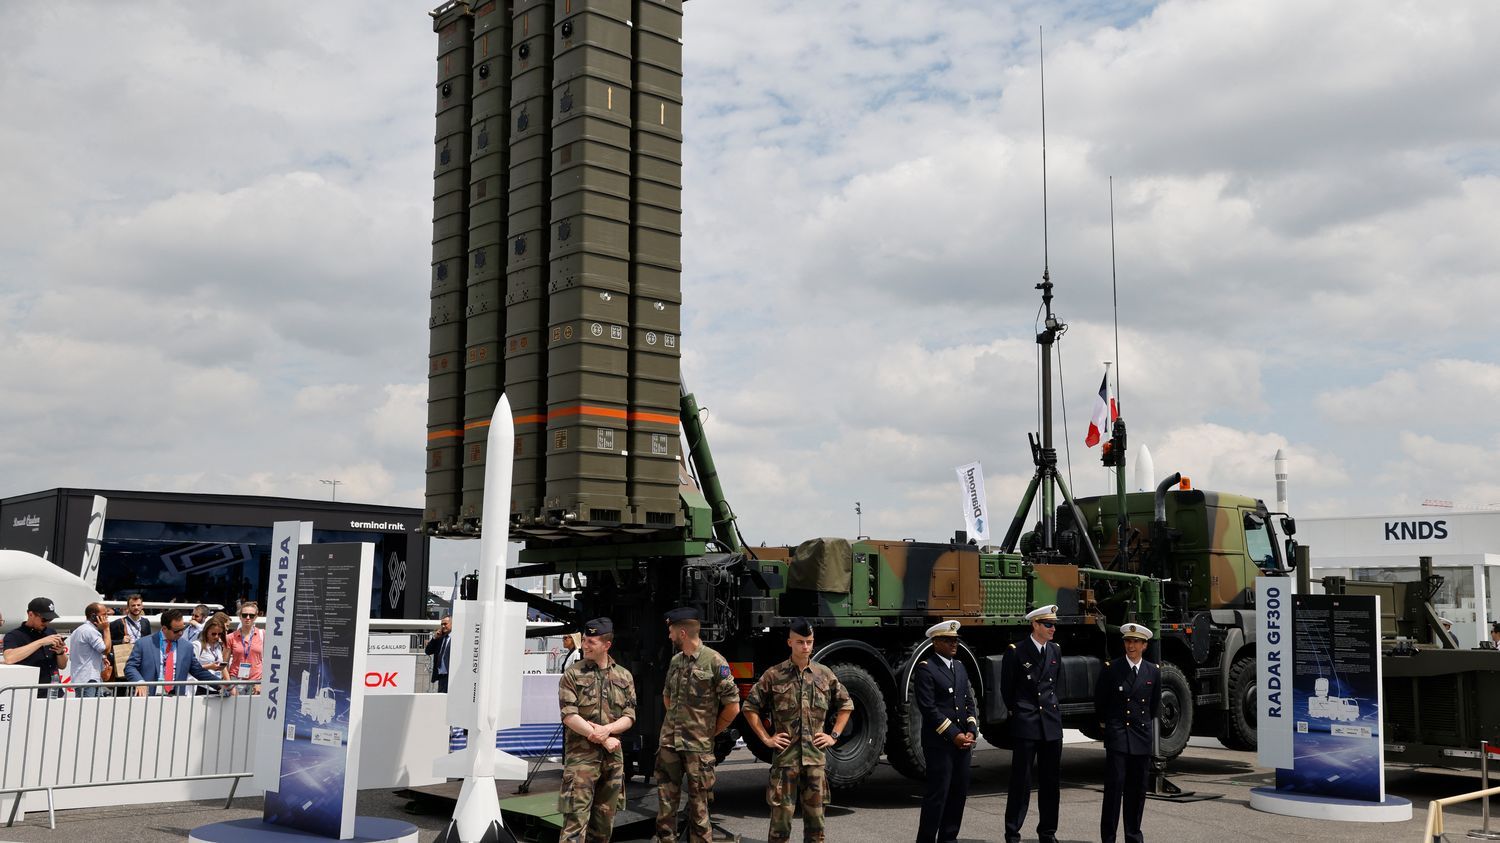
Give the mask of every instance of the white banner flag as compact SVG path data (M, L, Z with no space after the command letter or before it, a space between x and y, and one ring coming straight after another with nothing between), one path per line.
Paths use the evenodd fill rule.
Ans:
M973 462L956 469L962 490L962 504L969 537L981 542L987 541L990 537L986 495L981 463Z

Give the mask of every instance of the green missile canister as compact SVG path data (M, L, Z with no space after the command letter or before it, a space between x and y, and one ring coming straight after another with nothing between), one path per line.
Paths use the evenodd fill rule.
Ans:
M468 253L468 172L473 18L468 3L459 1L444 4L432 13L434 31L439 37L434 170L432 281L430 296L426 486L423 526L428 532L447 533L456 529L460 498L460 476L463 429L466 270Z
M679 429L681 336L682 42L682 5L680 1L638 0L634 3L631 244L631 299L629 441L629 493L635 523L655 527L671 527L683 523L677 492L683 457Z
M504 382L515 425L511 505L512 522L525 526L539 523L545 484L546 372L545 352L548 225L550 218L549 170L551 145L552 31L553 8L550 0L515 0L511 27L508 206L506 247Z
M503 389L504 297L505 278L501 259L507 234L509 157L510 43L512 17L508 5L490 0L474 7L469 206L469 270L467 282L464 422L459 530L467 534L478 534L483 506L486 452L491 415Z

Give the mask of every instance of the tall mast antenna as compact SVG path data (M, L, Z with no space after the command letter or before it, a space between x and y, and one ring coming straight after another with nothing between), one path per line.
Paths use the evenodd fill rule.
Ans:
M1115 345L1116 349L1115 360L1116 385L1115 396L1117 410L1123 417L1122 405L1121 360L1119 348L1118 305L1117 280L1115 254L1115 235L1113 189L1113 177L1109 176L1109 183L1111 254L1111 272Z
M1039 26L1039 59L1041 110L1041 135L1043 194L1044 255L1043 283L1048 285L1043 289L1049 316L1051 295L1050 282L1048 213L1046 134L1045 89L1044 47L1042 40L1043 29Z

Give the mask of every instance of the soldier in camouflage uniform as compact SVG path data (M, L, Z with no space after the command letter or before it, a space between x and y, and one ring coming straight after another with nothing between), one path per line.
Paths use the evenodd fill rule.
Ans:
M708 801L715 782L714 737L728 727L739 713L739 693L726 658L701 642L699 612L690 608L679 608L666 613L670 640L679 650L669 663L663 686L664 714L656 763L659 804L655 838L661 843L675 843L678 805L683 790L687 790L688 839L696 843L709 843L711 836Z
M615 814L625 804L623 751L617 736L631 728L636 716L636 692L632 674L608 655L614 635L610 618L597 618L584 624L581 641L582 659L567 668L559 682L560 713L565 730L563 781L559 793L559 808L564 820L559 843L604 843L610 839Z
M794 811L799 802L803 810L804 842L817 843L824 841L824 802L827 792L824 750L836 744L854 708L851 697L828 667L811 661L813 647L813 628L805 619L797 619L787 628L791 658L765 671L748 696L744 708L746 721L762 744L775 751L766 797L771 810L768 843L784 843L790 839ZM838 712L832 731L824 731L829 711Z

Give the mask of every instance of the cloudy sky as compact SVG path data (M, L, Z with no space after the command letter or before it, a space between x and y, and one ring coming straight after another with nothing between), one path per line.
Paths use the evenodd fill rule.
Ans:
M1046 28L1051 273L1068 332L1060 348L1074 488L1097 494L1110 480L1081 440L1105 360L1115 358L1110 305L1109 177L1114 179L1123 404L1134 442L1151 446L1159 475L1181 469L1201 486L1272 496L1272 454L1284 447L1292 459L1292 509L1303 516L1419 510L1426 497L1479 506L1500 502L1500 367L1494 335L1500 285L1500 8L1492 2L1346 4L1321 0L999 3L994 0L694 0L686 19L685 376L710 411L709 435L747 539L777 543L855 531L855 500L868 535L939 539L961 525L954 465L982 460L993 507L1008 513L1031 472L1025 434L1036 427L1036 284L1044 267L1037 29ZM434 40L423 3L82 3L0 6L0 431L0 496L65 485L323 497L336 477L341 499L422 505ZM471 545L436 553L461 560Z

